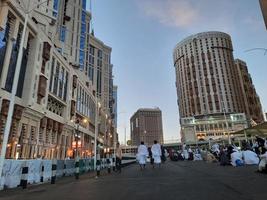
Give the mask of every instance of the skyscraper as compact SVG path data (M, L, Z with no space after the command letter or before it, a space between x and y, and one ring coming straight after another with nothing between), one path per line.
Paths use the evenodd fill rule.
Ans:
M158 108L153 109L147 108L143 108L145 109L138 109L131 118L130 120L131 130L131 137L132 145L139 145L142 140L146 145L147 145L151 146L155 140L162 144L163 142L163 136L162 117L162 113L160 109Z
M248 68L245 62L239 59L235 59L235 64L236 76L237 74L236 80L239 80L239 84L237 84L238 92L237 96L239 97L239 101L241 106L241 111L245 112L248 118L251 119L257 123L260 123L264 121L264 117L262 111L262 109L259 96L256 92L255 86L253 84L251 76L248 71Z
M248 116L240 95L240 84L244 81L240 79L234 60L232 43L229 35L221 32L204 32L187 37L176 45L173 53L174 63L176 74L176 84L181 127L182 139L185 141L196 141L197 139L220 138L230 134L229 132L246 127L246 121ZM188 131L185 129L191 127ZM246 116L241 113L246 113Z

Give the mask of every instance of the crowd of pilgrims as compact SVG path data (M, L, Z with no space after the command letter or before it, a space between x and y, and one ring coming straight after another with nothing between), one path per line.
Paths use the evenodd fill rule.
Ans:
M243 141L241 147L237 147L234 145L221 145L217 143L213 144L210 149L203 149L197 148L193 149L185 144L183 145L182 150L178 151L172 150L169 152L171 160L175 161L182 160L203 160L209 162L218 162L221 166L231 165L235 167L238 167L246 165L258 165L258 169L257 172L267 173L267 139L256 136L254 141L249 142Z

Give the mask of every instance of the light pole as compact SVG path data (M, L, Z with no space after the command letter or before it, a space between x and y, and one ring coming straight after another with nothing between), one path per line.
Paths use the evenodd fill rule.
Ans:
M29 14L33 11L34 8L30 9L30 2L29 0L26 8L22 7L21 8L25 15L23 26L23 29L20 43L19 48L18 55L16 63L16 69L15 71L10 100L8 111L8 114L4 131L4 135L2 145L0 159L0 179L2 175L3 166L5 158L7 144L12 121L13 111L14 111L15 97L17 89L18 82L21 66L22 58L23 54L23 50L26 32L28 21ZM36 6L38 6L46 2L47 2L47 0L37 4Z
M98 129L98 124L99 124L98 120L99 110L101 107L100 101L99 103L97 96L96 98L96 106L95 121L95 130L94 145L94 170L96 170L96 166L97 152L97 145Z
M75 143L75 157L77 160L78 155L79 157L78 150L78 142L81 137L79 131L80 122L78 118L75 122L77 129L76 127L74 135Z

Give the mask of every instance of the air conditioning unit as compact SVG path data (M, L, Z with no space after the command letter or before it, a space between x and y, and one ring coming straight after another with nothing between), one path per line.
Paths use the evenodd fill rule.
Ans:
M52 18L49 24L52 26L56 24L56 19Z

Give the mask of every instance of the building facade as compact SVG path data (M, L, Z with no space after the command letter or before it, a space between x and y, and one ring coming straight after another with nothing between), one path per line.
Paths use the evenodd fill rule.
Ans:
M111 67L110 60L111 48L106 46L99 40L104 48L108 49L108 55L94 52L99 55L96 62L103 63L104 72L102 77L98 76L97 72L100 66L94 66L94 82L89 75L90 61L89 53L90 47L90 14L86 9L86 1L53 0L44 2L24 0L23 3L19 1L0 1L0 81L1 85L0 94L0 136L2 141L6 121L8 113L9 102L14 76L16 69L16 64L25 14L23 6L28 4L34 8L30 13L26 31L26 35L23 46L24 46L14 111L10 133L7 147L6 158L30 159L40 156L47 159L73 157L76 152L82 157L93 156L94 145L103 146L113 146L112 133L113 124L111 123L112 115L109 108L110 97L109 93ZM95 126L99 126L98 143L94 144L95 130ZM97 82L102 83L103 90L97 93ZM95 121L96 112L99 114L99 122ZM104 81L104 77L109 80Z
M162 117L162 113L160 109L158 108L152 109L147 108L143 109L138 109L131 118L130 120L131 132L131 139L132 145L138 146L142 140L146 145L150 146L154 144L154 140L156 140L161 144L163 144L163 134Z
M210 116L219 120L218 117L227 122L226 118L230 118L230 114L246 113L246 119L250 116L245 109L241 94L240 96L242 82L235 64L231 39L228 34L220 32L204 32L186 38L176 45L173 54L174 63L176 75L176 85L181 126L181 132L183 141L187 141L189 138L185 137L188 135L185 128L188 125L183 124L184 120L192 117L199 120L206 121ZM224 131L226 132L230 131L229 124L226 123ZM195 124L194 132L196 136L196 124ZM195 141L197 138L195 135ZM203 137L207 139L208 137Z
M266 29L267 29L267 1L265 0L259 0L260 5L263 17Z
M245 113L246 113L248 119L250 119L256 122L256 123L260 123L264 121L264 118L260 101L260 99L257 93L250 74L249 75L248 68L245 62L239 59L235 59L235 68L237 76L236 79L240 81L239 82L238 87L237 85L238 90L239 102L240 100L242 106L241 110Z

